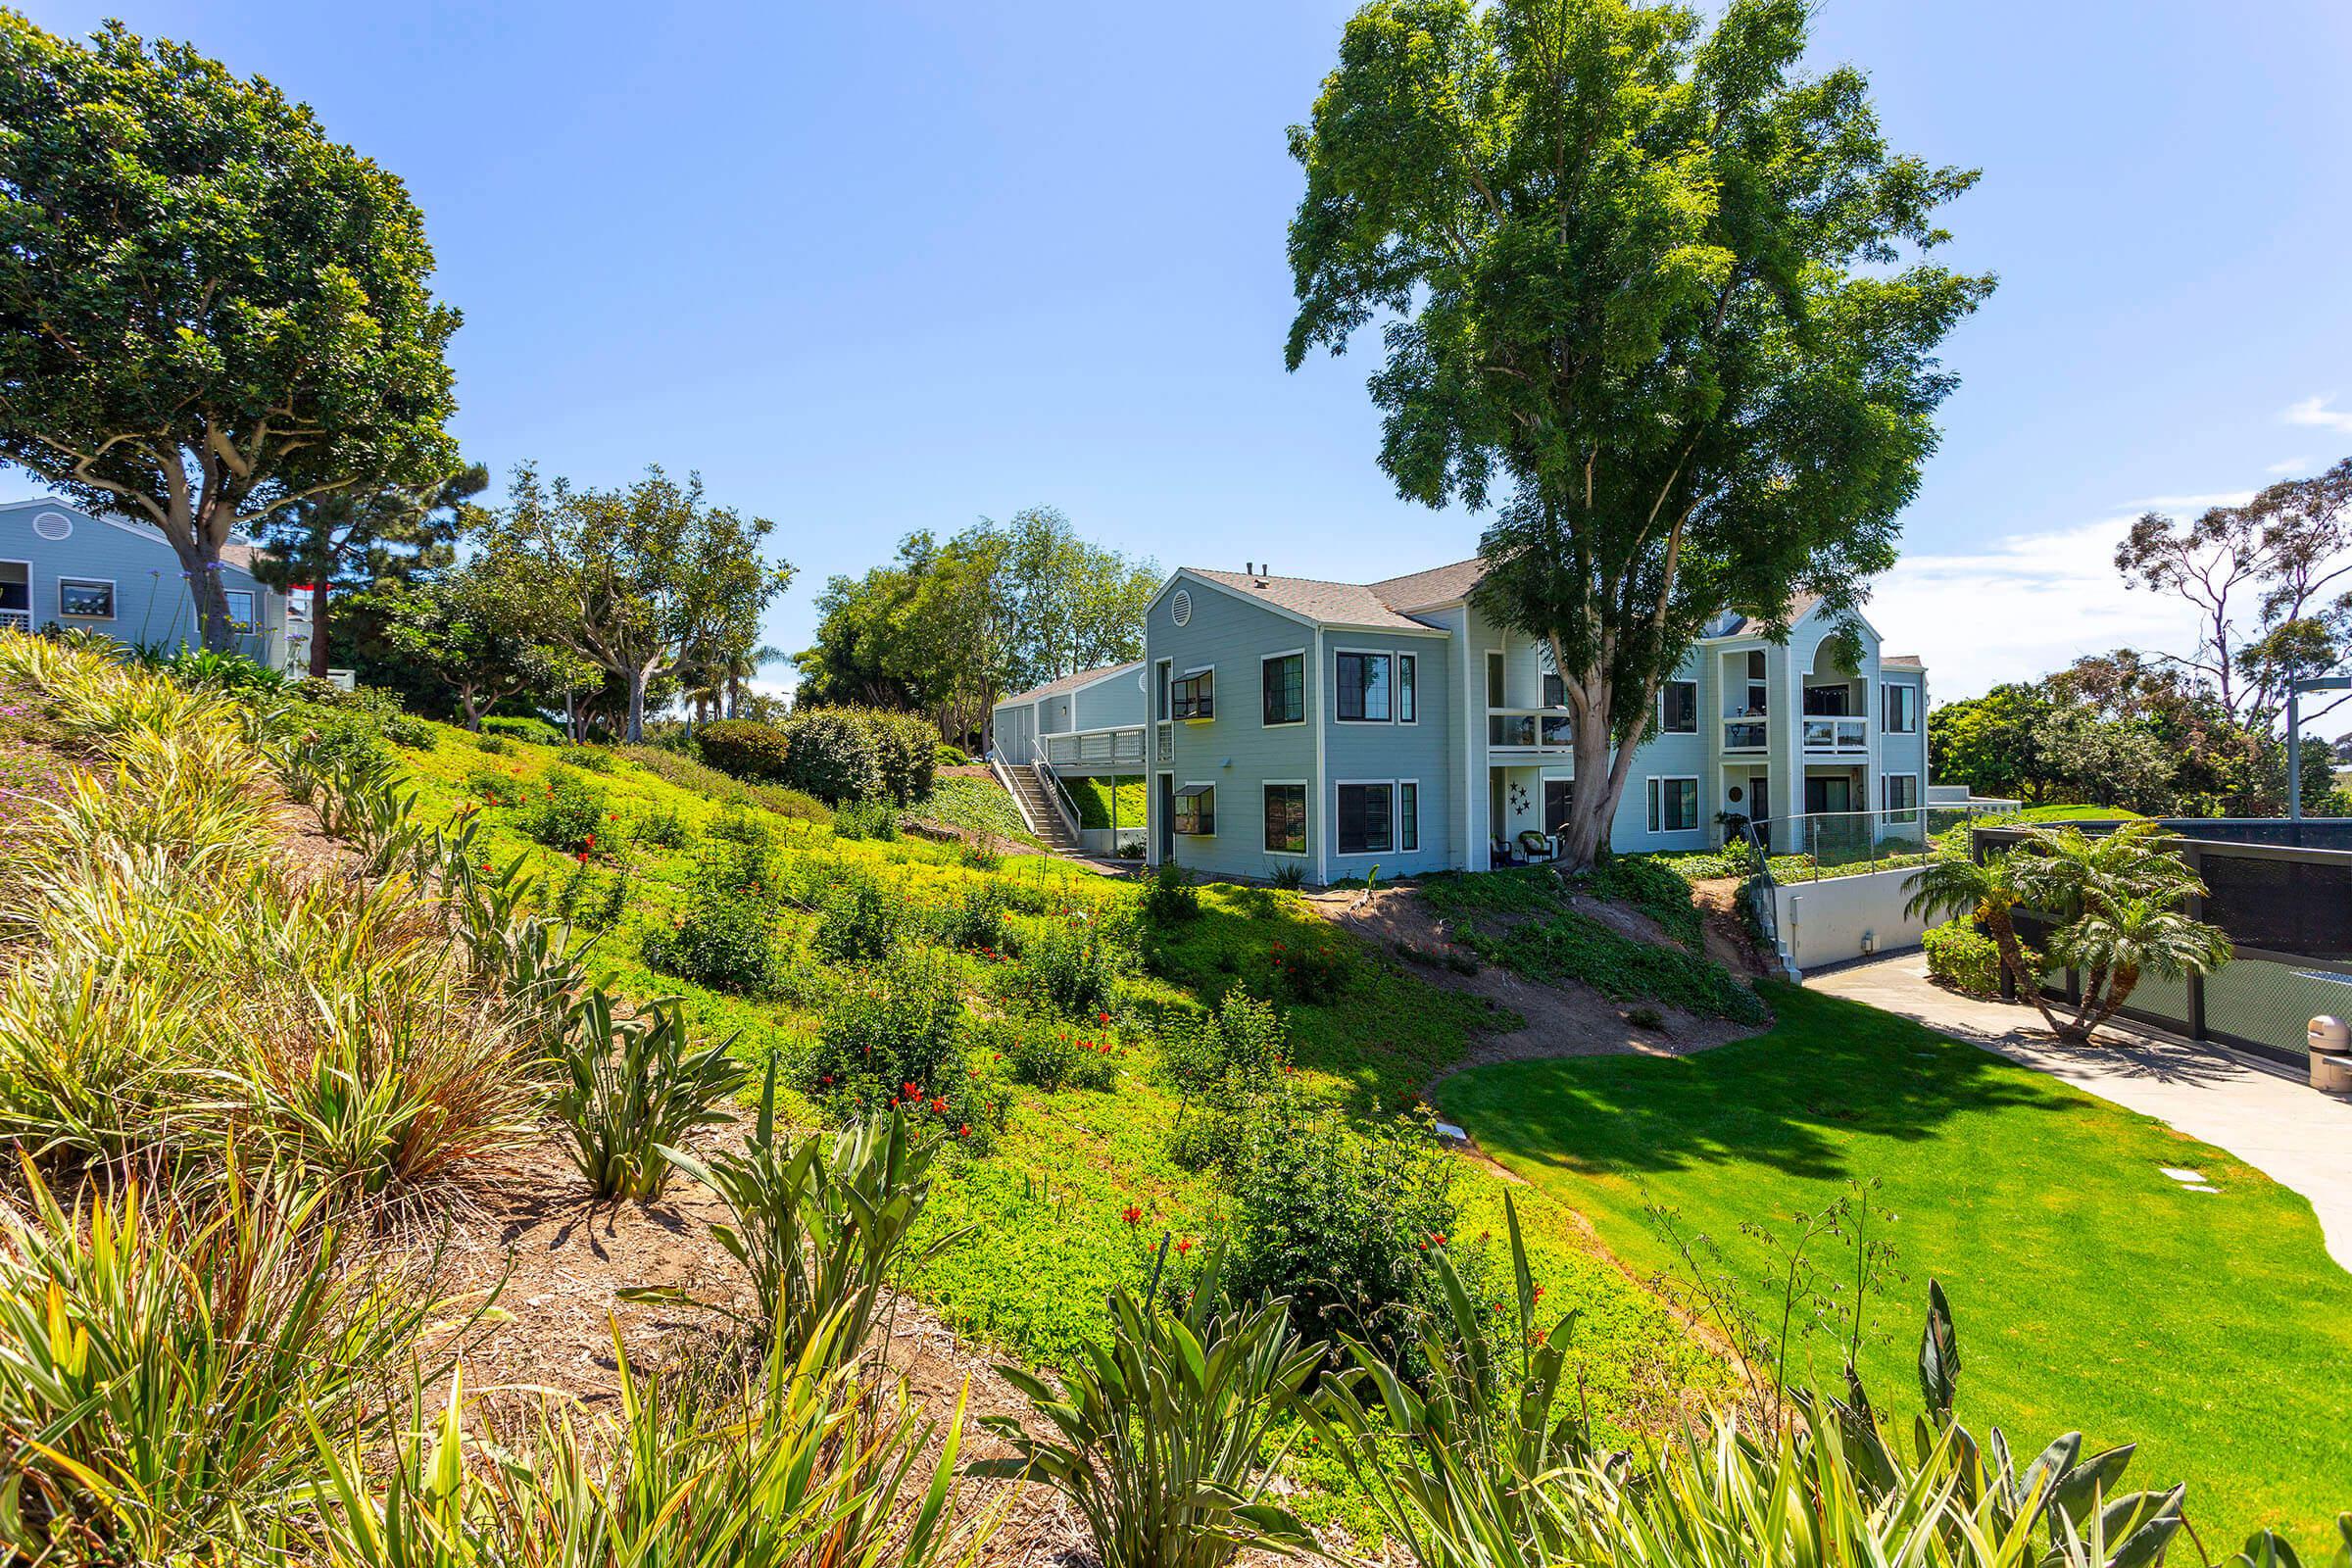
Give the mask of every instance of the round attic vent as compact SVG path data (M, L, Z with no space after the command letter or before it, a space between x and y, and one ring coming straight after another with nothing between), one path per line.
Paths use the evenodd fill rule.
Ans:
M74 530L73 520L61 512L46 512L35 515L32 526L37 536L48 541L62 541L70 538Z
M1174 624L1180 627L1188 624L1192 611L1192 601L1188 590L1180 589L1171 600L1171 617Z

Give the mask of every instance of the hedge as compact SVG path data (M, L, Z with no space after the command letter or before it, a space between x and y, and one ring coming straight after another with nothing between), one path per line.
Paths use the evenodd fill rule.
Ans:
M881 799L906 806L931 794L936 768L936 734L926 722L910 715L883 710L842 708L805 710L775 725L756 720L726 720L703 727L698 739L706 761L735 777L756 782L780 784L830 803Z
M480 728L483 733L503 735L511 739L541 745L561 745L567 739L559 727L540 717L491 714L482 718Z
M1968 920L1958 919L1923 932L1922 940L1931 978L1967 993L1990 997L1999 994L2000 966L1996 943ZM2027 964L2038 971L2042 957L2029 945L2020 944Z

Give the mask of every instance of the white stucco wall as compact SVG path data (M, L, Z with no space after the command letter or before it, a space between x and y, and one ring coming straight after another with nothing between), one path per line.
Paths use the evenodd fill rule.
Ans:
M1861 956L1865 932L1875 937L1875 952L1884 953L1918 945L1929 920L1903 912L1914 868L1775 885L1775 921L1795 964L1805 970Z

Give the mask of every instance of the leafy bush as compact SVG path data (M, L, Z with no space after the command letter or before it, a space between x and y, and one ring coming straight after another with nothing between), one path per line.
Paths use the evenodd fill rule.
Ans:
M488 755L508 755L512 750L512 744L507 737L493 733L481 733L474 736L473 743L477 750Z
M817 925L811 945L817 956L833 963L871 963L887 958L901 942L910 923L904 894L874 875L855 869L823 888L817 897Z
M556 760L560 762L588 772L610 774L616 763L612 748L583 744L564 746L558 753Z
M1991 938L1978 929L1972 919L1962 918L1926 930L1921 937L1931 978L1964 992L1987 997L1999 995L2001 968L1999 950ZM2044 959L2036 950L2021 942L2021 951L2028 965L2037 972Z
M1107 929L1104 921L1082 915L1044 921L1021 939L1018 960L998 971L1006 993L1069 1016L1088 1016L1107 1008L1116 983L1134 969L1134 955L1115 929Z
M961 767L971 765L971 758L959 748L944 743L939 743L934 748L934 768Z
M1236 988L1189 1028L1171 1029L1161 1043L1162 1071L1181 1097L1177 1118L1169 1137L1171 1158L1191 1169L1230 1165L1245 1147L1250 1119L1273 1100L1288 1064L1288 1030L1283 1018L1269 1004Z
M807 1089L825 1102L868 1111L902 1099L908 1085L926 1102L947 1098L962 1012L961 994L951 965L935 951L911 947L848 981L824 1010L815 1044L804 1067Z
M1234 1176L1237 1212L1234 1287L1239 1295L1290 1296L1294 1319L1307 1339L1335 1345L1342 1335L1353 1336L1396 1360L1409 1341L1417 1314L1437 1304L1430 1252L1446 1245L1457 1216L1450 1190L1453 1159L1438 1144L1426 1119L1393 1117L1354 1127L1342 1113L1278 1095L1252 1121Z
M1005 915L1011 902L1002 882L990 877L974 881L956 900L946 906L938 920L939 940L954 948L975 953L995 954L1006 947Z
M1271 942L1265 960L1273 983L1294 1003L1318 1005L1333 1003L1354 983L1358 968L1354 950L1348 938L1328 929L1306 928L1296 931L1292 942Z
M614 1019L611 998L599 987L584 997L575 1025L558 1053L561 1075L553 1105L568 1136L568 1152L597 1198L647 1200L660 1196L672 1165L658 1151L681 1144L694 1129L730 1119L715 1106L741 1084L745 1072L729 1054L731 1039L695 1047L681 1007L674 999L654 1003L632 1019Z
M1317 1352L1299 1341L1279 1298L1226 1311L1219 1255L1213 1247L1182 1314L1124 1286L1111 1298L1111 1342L1067 1378L1058 1394L1028 1373L1005 1369L1052 1436L1035 1436L1014 1416L983 1418L1014 1454L974 1465L974 1474L1040 1481L1069 1499L1087 1525L1097 1560L1106 1568L1224 1568L1248 1545L1285 1552L1313 1543L1297 1517L1261 1500L1275 1471L1260 1461L1275 1423L1288 1415L1317 1367Z
M634 834L638 841L654 847L673 851L686 847L692 839L692 828L674 803L662 803L640 816L635 823Z
M414 750L430 751L438 747L439 731L430 721L405 712L386 715L381 721L382 734L396 745Z
M832 828L837 836L845 839L895 842L900 836L899 809L880 798L842 803L832 812Z
M791 786L828 803L867 800L883 793L884 784L880 761L869 731L848 710L820 710L795 715L788 736L785 765L776 777Z
M1146 891L1143 908L1145 916L1155 924L1169 925L1191 920L1200 913L1200 898L1189 872L1172 859L1161 863Z
M1106 1090L1116 1080L1119 1052L1107 1026L1091 1034L1073 1030L1069 1025L1037 1020L993 1020L978 1036L981 1047L1004 1057L1016 1081L1050 1093L1067 1088L1095 1091Z
M566 738L560 727L538 716L491 714L483 718L479 727L484 734L502 736L529 744L549 746L563 746Z
M653 931L644 941L643 956L651 968L736 994L758 994L769 989L777 974L776 939L778 916L764 846L715 839L704 855L686 900L686 911L673 929Z
M789 742L782 728L756 720L730 719L705 725L696 739L703 759L711 766L740 779L771 782L784 778L789 760Z
M612 836L606 791L569 768L557 768L543 778L537 799L526 796L519 825L530 838L551 848L573 854L595 851L600 833L610 840Z
M1304 885L1306 869L1303 863L1296 860L1289 860L1278 866L1273 877L1274 886L1285 891L1296 891Z

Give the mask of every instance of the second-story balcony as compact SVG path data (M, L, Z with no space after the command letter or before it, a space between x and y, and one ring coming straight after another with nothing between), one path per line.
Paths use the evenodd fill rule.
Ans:
M1723 750L1727 753L1741 753L1760 754L1768 751L1770 742L1768 721L1759 715L1745 717L1728 718L1724 721Z
M1489 746L1491 750L1555 751L1566 753L1572 749L1569 714L1562 709L1504 709L1489 708Z
M1858 716L1806 715L1800 721L1800 738L1803 751L1809 755L1857 756L1867 753L1869 744L1868 719Z

